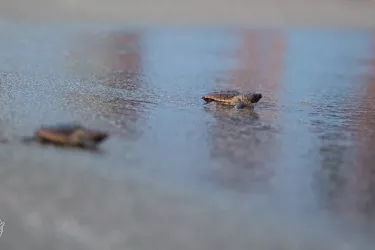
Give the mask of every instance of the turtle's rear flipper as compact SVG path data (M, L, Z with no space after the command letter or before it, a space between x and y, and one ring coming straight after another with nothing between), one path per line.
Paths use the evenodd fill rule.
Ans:
M21 140L23 143L39 143L43 145L50 143L52 142L48 142L48 141L41 138L40 138L33 136L28 136L26 137L22 137Z

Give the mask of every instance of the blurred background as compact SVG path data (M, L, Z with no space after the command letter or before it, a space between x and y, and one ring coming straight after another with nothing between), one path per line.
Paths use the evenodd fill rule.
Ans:
M34 0L30 1L18 0L2 0L0 13L4 17L41 20L52 20L56 19L68 21L75 20L94 20L98 21L119 20L128 24L149 25L174 25L179 24L190 25L194 24L199 25L207 24L214 25L271 25L278 26L286 24L291 25L317 25L362 26L371 27L374 23L373 13L375 8L372 0L293 0L207 0L203 1L193 0L189 1L177 0L160 0L156 1L142 0L63 0Z

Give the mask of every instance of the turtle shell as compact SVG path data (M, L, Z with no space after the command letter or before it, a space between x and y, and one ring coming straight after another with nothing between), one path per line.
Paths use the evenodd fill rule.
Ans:
M45 142L49 142L66 145L80 144L84 144L85 142L100 143L108 137L108 134L100 131L87 129L79 125L75 124L58 124L60 125L46 127L42 127L36 131L35 136L39 139Z
M209 93L201 98L207 102L217 101L218 102L231 103L235 97L241 94L240 92L234 90L231 90L227 91L221 91Z

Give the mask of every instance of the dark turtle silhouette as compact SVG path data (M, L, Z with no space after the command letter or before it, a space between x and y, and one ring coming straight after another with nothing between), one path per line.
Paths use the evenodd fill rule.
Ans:
M262 94L258 93L243 93L243 94L237 91L233 90L228 90L230 91L224 91L208 93L208 94L202 97L202 99L206 101L206 103L215 102L228 105L233 105L236 109L243 108L246 106L252 107L256 103L262 98Z
M98 144L104 141L108 137L108 133L102 131L87 129L80 125L76 124L59 124L54 126L42 127L36 130L34 136L30 137L25 137L24 140L26 142L36 141L42 143L49 143L64 146L76 147L92 149L96 149Z

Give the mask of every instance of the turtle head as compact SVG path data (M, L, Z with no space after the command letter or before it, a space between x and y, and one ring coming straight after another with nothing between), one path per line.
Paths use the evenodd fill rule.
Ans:
M91 139L92 140L96 142L96 143L100 143L108 138L109 134L101 131L92 131L90 135Z
M244 95L245 99L251 103L255 103L260 102L258 101L262 98L262 94L258 93L248 93L250 94L246 94Z

